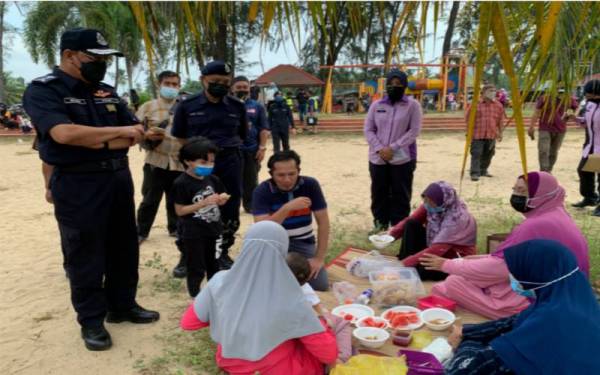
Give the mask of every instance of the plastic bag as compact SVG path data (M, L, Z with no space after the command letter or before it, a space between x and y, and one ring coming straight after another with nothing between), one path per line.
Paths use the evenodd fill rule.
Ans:
M333 283L332 288L334 294L339 304L345 304L354 303L355 298L360 294L359 290L357 289L355 285L349 282L345 281L340 281L342 282L337 282Z
M380 270L387 267L401 267L401 262L388 259L384 257L377 251L373 250L366 255L352 259L346 266L346 270L352 275L363 278L368 278L370 272Z
M385 267L384 269L370 272L369 277L374 293L370 301L374 304L382 306L410 305L414 305L418 296L425 296L425 290L416 269L408 267L394 268Z
M330 375L406 375L408 371L408 366L407 368L405 357L384 357L361 354L356 356L351 357L347 363L338 365L330 372Z

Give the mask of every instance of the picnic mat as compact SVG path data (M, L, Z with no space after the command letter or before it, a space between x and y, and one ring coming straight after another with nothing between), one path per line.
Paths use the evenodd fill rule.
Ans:
M330 262L326 267L327 268L330 282L347 281L355 285L361 291L371 287L371 285L368 279L359 278L350 274L345 267L350 260L356 257L363 256L369 252L357 248L349 247ZM362 353L377 354L381 354L395 357L399 350L405 348L393 345L391 337L382 348L374 349L358 348ZM458 307L454 313L459 318L458 323L480 323L488 320L488 319ZM324 306L330 311L339 304L331 290L327 292L317 292ZM451 329L444 331L433 331L424 326L417 331L425 330L430 332L433 338L441 336L446 337L450 334ZM423 281L423 284L427 293L429 293L434 282ZM374 311L378 315L386 309L381 309L376 306L369 305ZM389 256L389 260L398 260L395 257Z

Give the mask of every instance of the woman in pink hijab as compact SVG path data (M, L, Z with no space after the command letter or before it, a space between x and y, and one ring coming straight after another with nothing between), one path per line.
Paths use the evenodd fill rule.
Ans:
M432 293L452 299L465 308L491 319L496 319L513 315L526 308L530 304L527 299L513 292L510 285L508 269L504 261L504 250L522 242L535 239L544 239L557 241L571 250L577 259L579 268L588 278L589 274L589 255L587 241L564 207L565 192L554 176L545 172L530 172L526 183L522 175L517 179L510 202L513 208L525 215L525 220L513 230L509 236L494 253L452 260L448 260L431 255L425 255L420 261L428 269L441 271L449 274L446 280L433 286Z

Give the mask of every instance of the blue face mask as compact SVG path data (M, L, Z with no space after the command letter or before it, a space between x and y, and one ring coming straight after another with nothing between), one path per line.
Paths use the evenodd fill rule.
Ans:
M429 214L438 214L444 212L444 208L440 206L434 207L430 206L429 204L425 202L424 205L426 209Z
M165 99L170 100L172 100L176 98L179 92L179 90L175 88L163 86L161 86L160 89L160 96Z
M211 175L214 167L200 166L196 166L194 169L194 174L199 177L203 177Z
M525 290L519 282L519 281L515 279L512 275L508 276L510 277L511 289L516 293L524 297L532 299L535 298L535 292L532 290Z

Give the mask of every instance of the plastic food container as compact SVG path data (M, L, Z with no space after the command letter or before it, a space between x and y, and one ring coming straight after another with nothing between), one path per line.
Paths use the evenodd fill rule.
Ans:
M410 331L406 331L396 330L392 335L392 340L394 345L401 346L409 346L412 340L412 332Z
M382 306L411 305L415 305L417 297L425 295L425 290L418 274L415 268L403 267L397 268L385 268L381 270L373 271L369 272L369 279L374 292L371 299L371 303Z
M445 309L439 308L431 308L421 312L421 319L429 329L437 331L445 330L451 326L456 320L456 316L450 311Z
M430 353L401 349L397 355L405 355L408 368L408 375L444 375L444 369L440 362Z
M368 327L360 327L353 330L353 335L365 347L374 349L382 347L388 339L390 335L386 330L378 328Z
M443 308L454 312L457 306L457 303L451 300L444 297L433 295L429 295L429 296L418 299L418 308L422 310L433 308Z

